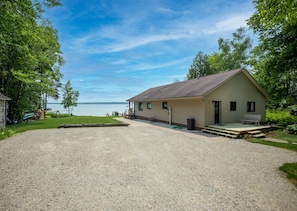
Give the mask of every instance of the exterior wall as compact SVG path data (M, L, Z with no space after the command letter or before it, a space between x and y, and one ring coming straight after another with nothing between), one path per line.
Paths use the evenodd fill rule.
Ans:
M3 129L5 126L5 120L6 122L5 117L5 101L1 100L0 101L0 129Z
M214 124L214 105L213 101L221 101L221 109L220 111L221 115L221 124L235 122L240 122L244 114L254 114L261 115L261 121L265 121L266 117L266 98L261 94L250 80L242 73L241 73L236 76L209 94L205 98L205 109L206 113L205 120L205 124ZM247 102L255 102L255 112L247 112ZM236 111L230 111L230 101L236 102Z
M186 99L184 100L151 101L152 106L151 110L147 108L147 102L143 102L143 110L141 111L138 110L138 103L140 102L135 102L135 115L139 117L149 118L153 117L158 120L169 122L169 110L162 108L162 102L167 102L168 108L171 107L171 114L172 118L171 119L173 124L187 125L187 118L195 118L195 127L200 128L204 126L204 103L203 99Z

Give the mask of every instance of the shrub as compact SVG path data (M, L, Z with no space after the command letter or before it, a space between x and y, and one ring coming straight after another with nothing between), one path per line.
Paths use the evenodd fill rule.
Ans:
M294 125L288 125L286 129L288 132L288 133L297 135L297 124L292 124Z
M297 116L297 105L293 105L288 107L291 109L290 114L296 116Z
M266 121L271 124L276 124L280 126L286 127L287 125L291 125L297 122L297 117L292 115L287 111L281 110L273 110L271 111L267 110L266 115Z

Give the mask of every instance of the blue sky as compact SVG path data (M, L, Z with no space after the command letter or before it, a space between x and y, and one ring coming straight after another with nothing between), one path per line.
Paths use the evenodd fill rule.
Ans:
M242 26L246 26L246 21L254 11L252 0L211 0L207 1L193 0L65 0L61 0L63 6L50 9L45 14L50 20L58 31L63 56L67 63L60 69L64 76L62 82L65 83L70 80L73 88L80 92L79 102L124 102L129 98L151 87L172 83L176 80L184 80L194 57L200 51L209 54L219 50L217 42L220 36L225 39L232 37L232 33Z

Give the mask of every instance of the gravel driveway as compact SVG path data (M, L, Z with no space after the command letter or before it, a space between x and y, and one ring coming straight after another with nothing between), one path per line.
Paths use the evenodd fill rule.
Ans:
M0 142L0 210L175 210L297 210L297 188L290 183L278 169L285 162L297 162L297 153L277 148L249 143L242 140L235 140L203 134L194 134L156 126L136 121L125 120L132 124L127 127L54 129L29 131L7 139Z

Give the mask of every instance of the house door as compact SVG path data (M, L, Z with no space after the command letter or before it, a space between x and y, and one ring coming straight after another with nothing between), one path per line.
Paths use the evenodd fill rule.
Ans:
M221 108L221 101L214 101L214 122L215 124L219 124L221 121L220 116L221 116L220 112Z

